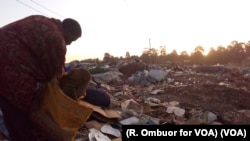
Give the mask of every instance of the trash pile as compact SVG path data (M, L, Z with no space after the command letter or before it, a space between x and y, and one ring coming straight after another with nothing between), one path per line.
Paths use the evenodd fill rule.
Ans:
M111 141L121 141L121 131L122 125L205 125L246 124L250 123L250 80L248 76L250 76L250 69L246 68L232 68L224 66L207 66L197 65L191 66L163 65L159 65L149 66L142 62L127 60L122 60L115 65L111 66L106 64L102 66L84 65L77 65L75 61L73 65L79 67L91 70L98 73L92 73L92 79L108 93L111 101L109 107L101 107L88 103L84 103L89 105L93 108L93 112L85 124L81 127L77 133L76 141L83 141L87 140L92 141L100 140ZM70 62L66 67L72 67Z
M205 125L246 124L250 123L250 103L249 81L246 76L250 73L245 69L237 68L231 68L223 66L173 66L169 65L164 66L150 67L143 69L138 65L133 65L138 62L130 62L123 65L122 74L117 66L107 68L105 72L93 75L94 79L104 87L111 97L111 105L107 108L113 111L111 115L115 113L116 118L93 117L89 119L85 126L79 130L78 141L82 141L87 139L92 140L98 140L98 137L102 137L102 140L121 140L121 126L126 125ZM117 64L123 64L118 62Z

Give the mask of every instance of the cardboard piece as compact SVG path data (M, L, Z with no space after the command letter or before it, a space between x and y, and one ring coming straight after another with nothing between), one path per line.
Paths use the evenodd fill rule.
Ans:
M102 109L101 107L97 106L94 105L85 101L81 100L79 100L78 103L85 106L90 108L94 110L92 111L95 112L106 118L111 119L120 119L121 117L117 111L109 109Z

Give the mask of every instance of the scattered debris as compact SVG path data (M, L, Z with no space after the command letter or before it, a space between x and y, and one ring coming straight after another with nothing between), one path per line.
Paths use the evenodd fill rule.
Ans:
M92 107L94 112L84 126L78 131L76 141L85 141L87 137L90 140L121 141L121 125L136 125L140 124L149 125L201 125L249 124L250 122L250 79L246 79L248 74L250 77L250 71L233 68L222 66L173 66L169 65L163 66L145 67L146 65L142 62L136 62L127 60L127 61L120 62L115 65L109 67L105 72L93 74L94 80L107 91L111 99L111 103L109 107L104 109L100 107L91 104L85 103ZM141 63L141 67L135 64ZM94 69L92 64L90 68Z

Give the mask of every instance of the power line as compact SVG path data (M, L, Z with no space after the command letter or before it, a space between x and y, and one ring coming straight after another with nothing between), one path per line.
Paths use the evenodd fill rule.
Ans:
M63 18L66 18L64 17L59 14L44 6L39 3L32 0L30 0L30 1L43 8L49 11L54 14Z
M30 6L25 3L18 0L16 0L16 1L25 6L30 8L31 9L44 15L48 16L48 15L36 9L31 6Z
M44 15L48 16L49 15L45 13L29 5L25 3L20 1L21 0L16 0L16 1L25 6L31 9ZM63 18L64 18L64 17L57 13L44 6L39 3L32 0L30 1L41 7L54 14Z

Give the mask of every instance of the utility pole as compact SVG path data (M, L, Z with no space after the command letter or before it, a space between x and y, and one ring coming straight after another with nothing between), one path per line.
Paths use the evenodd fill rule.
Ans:
M151 39L149 37L149 55L150 59L149 57L150 61L149 63L151 64Z

